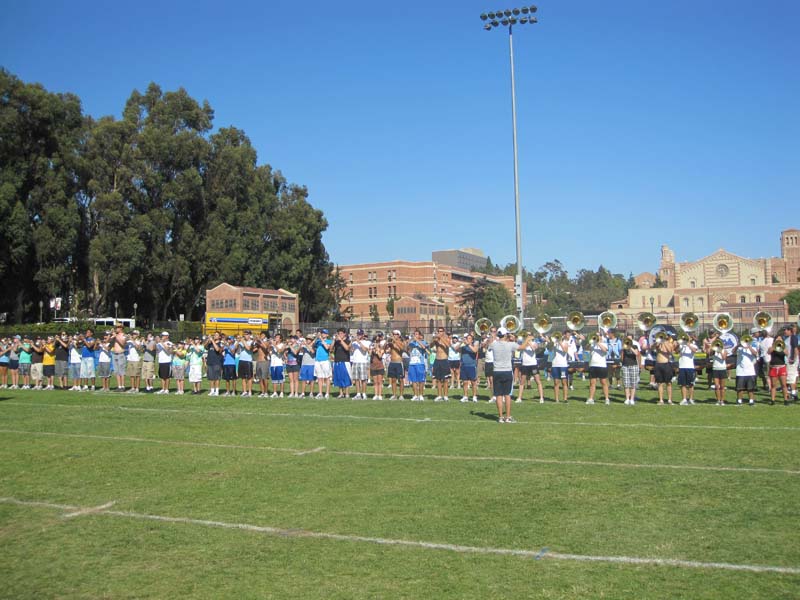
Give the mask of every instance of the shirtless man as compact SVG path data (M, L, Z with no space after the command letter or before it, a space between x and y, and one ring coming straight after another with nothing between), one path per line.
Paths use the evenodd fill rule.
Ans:
M399 330L393 330L391 339L387 340L386 346L390 353L390 361L388 367L388 376L390 380L392 392L391 400L403 400L404 386L404 371L402 359L403 352L406 350L406 344Z
M450 336L446 334L444 328L439 327L437 335L433 337L432 345L436 355L434 360L432 376L436 383L437 393L435 400L437 402L445 401L449 400L448 395L449 379L451 375L449 361L449 350L452 342Z

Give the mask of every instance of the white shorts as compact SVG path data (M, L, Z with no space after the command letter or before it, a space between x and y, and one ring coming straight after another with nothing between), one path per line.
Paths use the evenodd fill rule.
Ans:
M314 367L314 374L317 379L327 379L331 378L332 370L330 361L316 361Z
M190 383L200 383L202 380L202 365L193 365L189 367L189 379Z
M787 371L786 380L787 384L795 384L797 380L798 376L798 362L787 363Z

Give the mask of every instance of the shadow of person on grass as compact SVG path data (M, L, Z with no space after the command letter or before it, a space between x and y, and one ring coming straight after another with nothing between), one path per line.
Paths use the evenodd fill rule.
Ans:
M493 421L497 421L497 414L491 414L480 411L471 410L470 413L471 415L485 419Z

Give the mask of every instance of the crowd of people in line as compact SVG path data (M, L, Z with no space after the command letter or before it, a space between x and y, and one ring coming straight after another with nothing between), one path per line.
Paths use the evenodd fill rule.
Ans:
M428 343L419 329L407 336L398 330L369 337L360 329L352 337L342 328L332 336L326 328L309 335L299 330L288 336L246 330L235 336L218 333L171 342L169 332L141 334L137 329L128 333L120 325L95 337L91 328L84 333L32 338L17 336L0 340L0 389L13 389L142 392L169 394L175 381L175 394L201 394L205 377L210 396L252 396L255 387L258 397L331 398L331 386L337 388L339 398L350 398L350 388L356 389L354 399L368 399L368 387L372 387L372 400L383 400L385 388L391 400L403 400L409 387L412 401L424 401L429 377L438 403L461 391L460 402L478 402L479 365L483 363L483 375L502 422L512 422L511 402L521 403L527 389L533 389L533 398L545 403L544 381L552 381L555 402L567 402L576 375L589 380L588 404L594 404L597 393L610 405L610 387L623 388L626 406L636 404L642 369L650 370L650 387L658 390L658 404L673 404L673 383L677 382L682 394L681 405L693 404L697 373L705 369L717 403L724 405L729 370L735 370L736 402L754 404L758 378L773 404L780 390L785 404L795 399L799 355L797 325L788 325L774 337L764 330L754 330L734 348L726 348L717 332L711 332L701 343L692 335L672 336L665 331L651 343L647 336L622 336L612 328L587 335L572 330L544 335L529 332L522 337L500 326L478 336L469 332L460 337L439 328ZM708 357L701 365L695 355L702 349Z

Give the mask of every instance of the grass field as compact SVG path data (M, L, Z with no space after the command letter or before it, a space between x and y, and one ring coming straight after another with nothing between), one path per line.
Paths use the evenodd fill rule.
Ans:
M762 392L757 406L714 406L710 391L699 391L696 406L655 406L653 390L642 390L636 407L623 406L621 392L615 391L612 405L585 406L586 382L576 381L575 400L565 404L525 402L514 407L517 424L498 425L485 389L478 404L236 398L0 390L0 596L7 598L800 598L800 406L767 406Z

